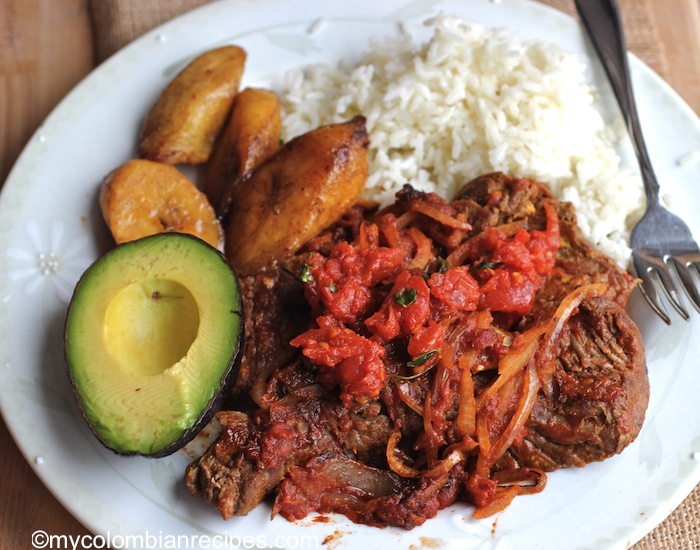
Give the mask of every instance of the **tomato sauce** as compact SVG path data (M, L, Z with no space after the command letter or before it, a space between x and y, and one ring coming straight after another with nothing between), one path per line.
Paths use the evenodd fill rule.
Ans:
M414 201L412 217L434 215L438 221L405 227L406 215L383 214L376 223L363 222L354 241L340 241L326 257L317 251L309 254L302 273L306 296L317 319L317 325L294 339L290 344L301 348L303 355L320 369L321 378L329 387L340 386L343 404L359 403L378 396L387 380L386 346L402 342L409 367L427 369L447 355L445 349L446 325L472 312L497 312L522 315L529 311L546 275L553 268L559 243L559 226L556 212L551 205L544 203L546 222L545 230L517 229L512 235L493 228L469 235L464 217L432 195L424 195L425 200ZM458 228L463 241L452 245L465 247L464 264L452 266L438 254L451 252L442 245L446 227L453 232ZM466 338L482 348L501 345L503 338L487 327L475 328Z

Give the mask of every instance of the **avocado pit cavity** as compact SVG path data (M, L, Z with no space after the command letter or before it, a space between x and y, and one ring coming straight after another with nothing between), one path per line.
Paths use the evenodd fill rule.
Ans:
M200 321L197 303L191 292L177 281L166 279L150 279L136 282L122 289L111 302L107 310L105 322L105 343L109 352L120 367L135 374L146 376L152 376L160 374L182 360L196 339Z

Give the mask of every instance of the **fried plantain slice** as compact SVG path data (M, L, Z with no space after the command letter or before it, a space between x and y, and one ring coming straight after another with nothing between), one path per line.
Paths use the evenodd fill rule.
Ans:
M253 273L269 264L293 254L307 241L334 222L358 199L368 176L368 154L369 142L364 117L358 116L347 122L324 126L297 137L287 143L273 156L255 170L245 185L235 191L225 229L226 237L225 253L238 273L242 275Z
M277 151L280 145L281 121L281 103L277 95L269 90L257 88L246 88L237 95L225 127L217 139L211 156L204 169L201 186L220 217L224 217L229 209L234 189L244 181L260 163Z
M216 138L225 122L239 88L247 53L237 46L223 46L206 52L198 56L175 77L162 93L147 115L141 132L138 153L138 157L170 164L186 163L191 164L201 164L209 158Z
M174 166L142 159L133 159L117 168L107 176L100 190L99 203L104 218L117 244L162 232L180 232L197 236L215 248L221 248L223 231L213 208L204 194L183 174Z

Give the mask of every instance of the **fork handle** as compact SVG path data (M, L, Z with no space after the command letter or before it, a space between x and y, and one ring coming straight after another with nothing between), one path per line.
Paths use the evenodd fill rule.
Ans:
M659 185L652 167L643 137L634 98L626 51L624 34L618 7L616 0L575 0L576 9L600 58L620 107L639 162L645 189L648 205L658 202Z

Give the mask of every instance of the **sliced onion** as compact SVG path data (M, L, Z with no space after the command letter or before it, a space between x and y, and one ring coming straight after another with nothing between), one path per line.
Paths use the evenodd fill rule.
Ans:
M389 247L404 250L402 239L401 231L395 222L391 223L386 223L382 224L382 235L386 242Z
M495 395L509 380L522 371L533 357L538 348L539 343L539 339L549 328L549 324L543 324L532 328L523 333L510 347L510 352L500 360L498 368L499 375L489 387L479 396L477 404L480 405L487 397Z
M356 240L358 248L362 250L369 248L369 238L367 228L367 224L361 223L359 228L359 232Z
M408 269L423 269L427 266L429 262L433 260L435 256L432 247L432 242L425 234L415 227L412 227L407 230L409 235L416 245L416 252L412 260L408 265Z
M476 421L476 437L479 444L480 452L480 462L482 462L482 457L486 456L490 452L491 446L490 435L488 430L489 426L489 421L482 420L482 416L477 414ZM485 470L487 471L489 467L486 467L479 471Z
M499 374L495 381L478 396L476 403L477 408L476 419L476 433L480 448L480 466L485 470L491 467L512 443L519 430L524 426L534 406L540 385L539 377L535 375L535 365L533 358L538 348L541 336L547 331L549 324L544 324L530 329L521 335L511 347L511 351L499 363ZM479 414L483 407L489 400L494 399L502 402L508 394L517 389L509 389L518 383L517 377L523 377L521 384L521 392L514 412L505 429L492 442L489 430L489 420L484 413Z
M409 225L416 217L415 211L411 210L408 210L397 218L396 225L399 229L403 229Z
M403 381L400 379L396 379L397 381L396 385L397 391L399 395L400 400L405 404L412 410L418 414L422 416L423 414L423 407L421 403L414 397L407 392L406 389L409 385L408 381Z
M401 437L401 433L399 431L395 431L390 437L387 444L386 455L387 461L389 466L392 471L402 477L409 478L416 478L420 476L420 471L404 463L397 455L396 447Z
M468 457L463 453L461 449L455 448L443 459L437 462L437 464L430 469L423 472L422 473L421 477L425 477L435 479L448 474L456 465L465 460Z
M522 489L521 494L533 494L541 492L546 487L547 477L544 471L536 468L529 468L520 468L495 472L492 479L500 487L507 487L517 485Z
M250 396L259 407L265 409L269 408L270 404L268 400L265 397L267 390L268 381L273 374L277 367L274 362L270 362L267 366L264 371L259 374L255 379L249 391Z
M476 434L476 398L474 392L474 385L471 372L471 368L476 356L476 350L471 350L461 356L458 363L461 370L461 374L459 388L459 407L455 425L457 432L461 437L467 436L474 437Z
M266 383L265 376L258 376L254 382L249 392L250 397L251 397L258 407L267 408L268 404L266 403L264 398Z
M483 519L493 515L505 509L512 501L516 496L539 493L543 490L546 484L546 474L541 470L533 468L519 468L521 469L501 471L494 473L493 480L498 486L494 498L486 504L477 508L472 515L475 519Z
M331 455L315 459L307 464L307 468L312 467L333 479L341 487L350 487L374 498L390 495L400 491L402 486L398 478L386 471L371 467L350 458L340 455Z
M431 396L429 393L424 400L423 424L424 436L424 448L426 461L429 466L436 462L438 455L439 441L432 422L432 401Z
M432 400L437 403L440 398L440 394L447 384L450 372L450 369L454 369L454 362L453 358L454 352L447 345L443 345L442 352L437 362L431 389Z
M496 442L493 442L486 458L486 462L489 466L495 463L507 450L511 446L516 435L523 428L529 417L535 404L540 386L539 379L535 372L535 367L533 363L530 363L524 374L523 387L523 393L518 403L518 405L508 425Z
M547 397L552 397L553 392L552 381L554 370L554 362L556 358L556 348L563 328L573 314L584 299L604 295L608 287L605 283L596 283L579 287L567 295L562 301L548 324L548 329L543 339L543 344L537 354L537 371L543 391Z
M498 490L494 498L487 504L476 509L472 515L473 518L478 519L484 519L504 510L511 503L514 498L522 493L522 488L517 485L513 485L502 490Z
M459 450L467 457L474 449L478 447L477 441L466 435L462 440L452 444L446 447L443 452L444 458L455 450Z
M417 211L437 221L443 225L456 229L467 231L471 230L472 226L468 223L460 220L455 217L449 215L423 201L417 201L413 208Z

